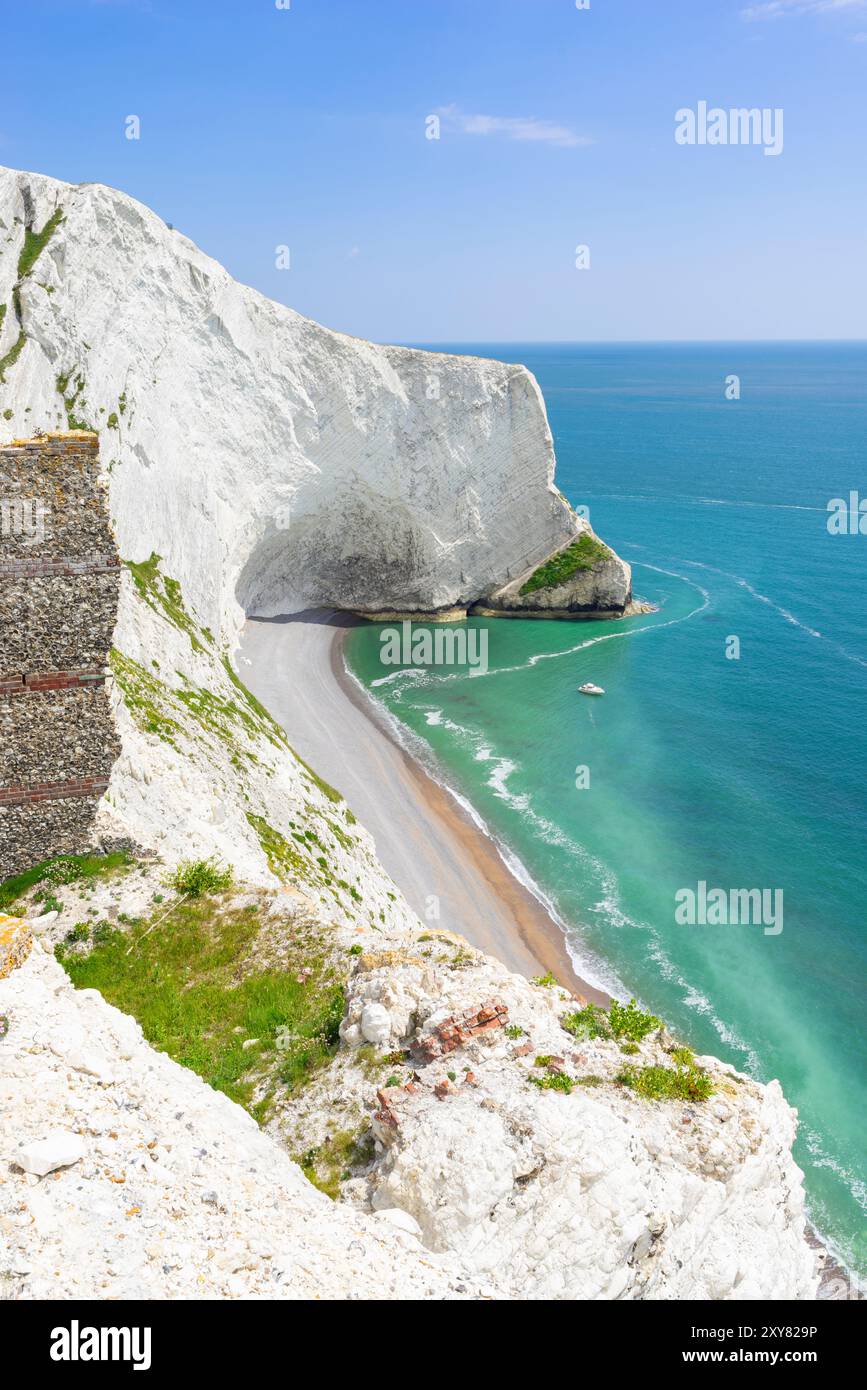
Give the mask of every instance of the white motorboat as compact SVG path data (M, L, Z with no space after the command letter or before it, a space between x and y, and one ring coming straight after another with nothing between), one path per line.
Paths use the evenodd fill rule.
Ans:
M601 696L605 694L604 688L589 682L588 682L578 687L579 693L595 696Z

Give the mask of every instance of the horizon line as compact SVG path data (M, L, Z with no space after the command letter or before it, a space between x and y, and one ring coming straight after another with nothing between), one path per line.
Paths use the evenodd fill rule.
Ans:
M867 337L773 338L689 338L557 339L507 338L479 338L400 339L381 340L382 345L413 347L421 343L435 346L451 344L485 345L516 344L527 346L606 346L705 345L709 346L734 344L741 345L753 344L757 345L768 344L779 345L852 344L867 345Z

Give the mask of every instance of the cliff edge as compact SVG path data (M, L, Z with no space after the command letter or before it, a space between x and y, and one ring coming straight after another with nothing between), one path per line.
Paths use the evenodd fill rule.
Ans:
M150 210L123 193L98 184L71 185L43 176L0 168L0 437L79 427L100 430L120 553L137 562L159 553L203 624L232 644L246 612L268 615L320 604L360 612L464 612L590 531L554 486L554 449L539 386L524 366L374 344L329 330L243 285ZM604 612L622 613L631 596L629 567L609 554ZM543 607L527 594L510 606Z

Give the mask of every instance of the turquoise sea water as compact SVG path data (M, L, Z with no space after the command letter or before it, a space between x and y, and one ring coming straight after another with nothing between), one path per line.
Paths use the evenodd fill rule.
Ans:
M453 668L398 676L379 663L379 629L354 630L346 650L352 670L429 749L443 780L473 804L492 834L517 858L567 926L577 960L635 993L700 1051L713 1052L761 1079L778 1077L802 1120L795 1154L805 1171L811 1215L851 1267L867 1268L867 1184L863 1157L865 1048L863 997L867 951L867 634L867 535L829 535L827 501L867 489L867 344L735 345L486 345L447 348L527 364L542 386L555 438L559 485L573 505L587 505L594 528L633 564L635 594L659 605L657 613L612 624L473 620L489 630L489 674L478 677ZM678 925L674 894L702 881L710 887L783 890L783 931L766 935L761 925ZM604 686L606 698L592 701L575 693L585 679ZM733 372L741 379L741 400L726 401L723 380ZM740 639L740 660L725 658L730 635ZM589 768L590 787L575 787L578 766Z

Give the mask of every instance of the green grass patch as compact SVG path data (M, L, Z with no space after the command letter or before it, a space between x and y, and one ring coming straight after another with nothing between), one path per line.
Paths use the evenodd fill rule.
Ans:
M130 658L115 649L110 653L110 666L123 696L124 702L140 731L154 734L170 745L177 746L175 741L182 728L166 711L165 705L171 700L171 694L163 683Z
M66 884L80 880L87 880L121 871L131 865L133 861L126 852L117 852L108 855L72 856L61 856L42 861L23 873L5 880L0 886L0 910L5 911L39 883Z
M91 430L95 428L84 419L79 417L76 412L87 404L83 394L85 387L84 377L79 373L75 378L70 389L71 374L59 374L56 381L57 390L62 396L69 429Z
M149 1042L249 1109L256 1080L270 1064L274 1082L294 1088L334 1054L345 1004L343 988L320 942L309 938L292 942L296 954L284 971L267 970L240 975L240 967L250 955L261 925L255 909L222 909L209 898L182 903L155 926L143 921L127 932L111 931L87 954L56 951L76 988L97 988L106 1000L138 1020ZM242 1044L249 1038L257 1041L246 1049ZM262 1102L255 1109L261 1119Z
M184 689L173 689L139 664L115 649L110 655L110 665L123 695L125 703L137 725L143 732L152 733L176 748L178 736L183 735L186 716L191 716L195 727L186 731L194 736L211 735L224 745L232 756L233 765L240 767L242 757L253 763L259 761L246 743L268 734L238 702L224 699L191 682L183 674Z
M642 1041L648 1034L662 1026L662 1020L638 1008L633 997L626 1006L612 999L608 1015L612 1033L615 1038L625 1038L635 1043Z
M589 1004L583 1008L561 1017L561 1026L579 1040L610 1039L612 1034L606 1011L594 1004Z
M257 836L272 872L283 882L300 879L309 880L311 873L311 862L308 857L298 852L287 839L261 816L247 812L247 819Z
M124 561L131 575L139 595L148 606L189 637L193 649L200 652L206 650L200 639L200 631L185 606L179 581L161 573L160 568L162 557L153 552L147 560L140 562Z
M566 582L578 572L591 569L599 562L610 557L612 551L589 532L584 532L579 538L538 567L520 589L521 596L546 588L558 587Z
M373 1136L363 1127L357 1131L345 1130L327 1138L323 1143L296 1156L295 1160L311 1183L334 1201L339 1195L341 1181L351 1177L354 1169L365 1167L372 1159L375 1149Z
M19 257L17 271L18 281L22 280L29 274L54 232L63 220L63 209L58 207L39 232L35 232L30 229L26 229L23 247Z
M15 363L23 350L26 340L26 335L22 328L16 341L6 354L0 360L0 383L5 383L5 374Z

